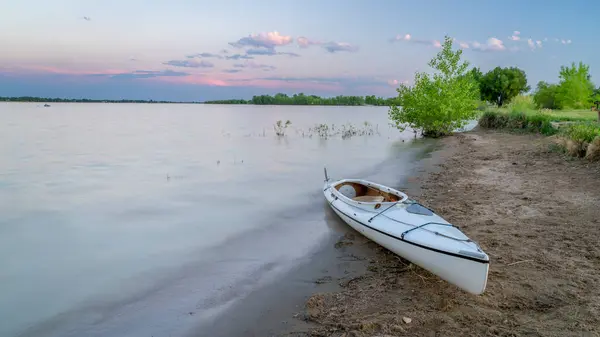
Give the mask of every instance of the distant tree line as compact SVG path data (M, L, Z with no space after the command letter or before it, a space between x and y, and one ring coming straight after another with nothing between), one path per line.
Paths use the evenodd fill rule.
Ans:
M0 102L40 102L73 103L196 103L194 102L179 102L173 101L151 100L138 100L124 99L120 100L94 99L75 99L53 98L35 97L31 96L9 97L4 97L0 96Z
M569 66L561 66L559 73L559 83L551 84L541 80L533 92L533 99L538 108L559 109L587 109L600 102L600 87L596 88L591 80L591 76L589 72L589 66L582 63L577 64L573 63ZM527 78L524 71L515 67L497 67L484 74L477 68L472 68L469 74L478 84L481 101L493 103L501 107L517 96L527 93L531 88L527 83Z
M206 104L243 104L266 105L326 105L349 106L374 105L381 106L389 106L395 98L388 98L376 97L375 95L367 96L345 96L341 95L333 97L322 97L314 95L306 95L303 93L296 94L289 96L283 93L278 93L273 96L269 95L263 95L253 96L251 100L236 99L205 101Z

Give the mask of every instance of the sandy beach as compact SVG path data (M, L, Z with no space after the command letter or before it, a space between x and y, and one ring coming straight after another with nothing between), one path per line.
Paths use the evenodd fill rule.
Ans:
M424 167L402 188L447 219L458 226L490 255L491 261L487 290L479 297L464 292L407 261L401 259L350 229L334 246L340 253L365 265L365 272L359 273L355 267L351 276L327 275L315 280L315 292L293 316L297 323L278 335L295 336L498 336L598 336L600 332L600 240L600 164L566 157L552 150L552 138L533 135L474 130L443 139L439 150L433 153L429 167ZM341 261L328 269L340 269Z

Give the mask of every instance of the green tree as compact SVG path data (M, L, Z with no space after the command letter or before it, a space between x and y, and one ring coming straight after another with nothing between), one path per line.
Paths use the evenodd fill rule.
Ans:
M527 84L527 79L524 71L515 67L502 68L496 67L481 77L480 84L481 99L489 102L498 104L498 106L502 106L518 95L530 90L530 88Z
M480 67L473 67L470 71L470 72L472 75L474 80L479 84L483 76L483 74L479 68Z
M432 76L424 72L415 74L414 87L409 87L403 84L397 89L398 97L393 101L389 111L389 118L395 122L397 128L403 130L408 126L417 130L421 130L424 136L437 137L450 134L457 128L464 126L468 120L475 117L477 104L476 104L479 94L477 85L472 73L467 71L469 63L465 61L461 63L462 50L452 51L452 38L446 36L442 49L427 65L438 71Z
M533 99L538 108L556 109L558 108L556 100L556 96L558 91L558 85L554 84L550 84L541 80L537 85L537 87L533 96Z
M591 107L594 93L594 86L591 80L591 76L589 73L589 66L584 64L581 62L577 65L573 62L570 67L561 66L559 77L559 82L556 100L559 107L562 108L573 108L578 109Z

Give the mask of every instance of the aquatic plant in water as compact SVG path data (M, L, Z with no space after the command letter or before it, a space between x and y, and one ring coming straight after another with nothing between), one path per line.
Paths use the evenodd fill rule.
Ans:
M288 126L291 125L291 121L289 120L288 120L284 123L280 120L279 119L273 127L277 136L285 136L285 128L286 130Z
M329 125L321 123L322 124L317 124L306 131L302 130L298 130L297 133L301 134L302 136L311 138L314 136L325 139L332 137L339 136L343 139L347 139L356 136L363 136L380 135L378 125L374 126L366 120L361 128L350 123L344 124L336 128L335 124Z

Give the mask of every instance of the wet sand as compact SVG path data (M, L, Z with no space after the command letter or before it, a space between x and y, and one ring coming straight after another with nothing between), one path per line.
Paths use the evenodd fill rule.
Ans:
M314 293L289 320L295 322L287 328L270 334L280 336L512 336L598 336L600 332L600 172L600 164L566 158L552 150L550 138L533 135L513 134L476 130L444 139L442 149L434 153L429 166L413 178L406 190L419 201L432 208L449 221L457 225L489 254L491 261L487 288L484 294L477 296L469 294L385 250L349 229L342 239L333 245L340 255L352 256L357 262L344 277L332 273L315 279ZM344 263L333 261L328 270L344 270ZM272 297L280 296L278 290L273 289Z

